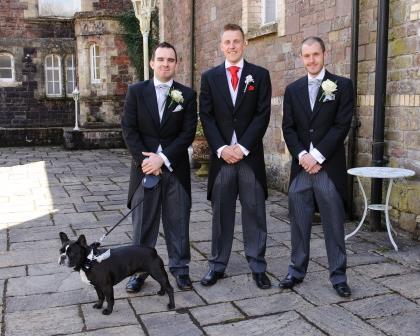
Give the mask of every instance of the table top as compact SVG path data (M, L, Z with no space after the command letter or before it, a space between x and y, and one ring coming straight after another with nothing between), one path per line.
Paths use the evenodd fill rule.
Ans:
M347 174L358 176L376 178L397 178L413 176L415 175L415 172L412 170L400 168L384 167L358 167L356 168L352 168L347 170Z

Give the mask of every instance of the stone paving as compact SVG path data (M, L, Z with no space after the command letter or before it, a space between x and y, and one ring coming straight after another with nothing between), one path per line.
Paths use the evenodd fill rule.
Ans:
M211 208L206 198L206 180L193 177L193 202L190 230L192 252L191 275L194 282L194 291L175 293L176 311L167 311L167 297L156 296L158 287L154 281L148 281L141 293L130 295L124 291L125 281L115 287L116 299L113 315L105 316L91 307L96 298L93 288L81 282L78 274L69 269L57 265L59 243L58 232L62 230L72 237L85 233L89 243L97 239L127 212L125 204L130 158L125 150L65 151L58 147L0 148L0 282L1 336L48 335L210 335L420 335L420 244L399 235L396 239L400 252L393 251L385 232L361 232L347 242L349 283L353 291L352 299L342 299L335 294L328 280L328 268L321 225L313 226L309 272L304 282L292 290L279 290L278 281L285 275L290 254L290 228L287 216L287 199L284 194L271 190L267 205L268 236L267 261L273 287L268 290L257 290L251 277L244 257L239 206L232 253L226 277L210 288L200 286L199 280L206 270L206 258L210 249ZM106 240L107 245L114 246L131 243L132 226L129 217ZM158 252L166 262L167 254L162 232L157 245ZM355 227L354 223L347 223L346 232Z

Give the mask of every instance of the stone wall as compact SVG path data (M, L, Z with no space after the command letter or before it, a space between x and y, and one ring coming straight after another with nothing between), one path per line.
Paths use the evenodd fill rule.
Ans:
M9 128L21 127L26 128L64 126L74 123L73 99L64 95L58 98L52 98L46 97L45 88L45 75L44 62L45 56L51 53L58 54L63 60L66 55L73 54L75 48L73 26L70 19L39 18L34 1L1 1L0 6L0 52L7 52L13 55L15 66L15 83L0 83L0 127Z
M271 186L287 192L290 163L291 159L284 142L281 129L283 96L285 87L305 73L299 57L300 44L303 38L312 35L320 36L325 41L327 50L326 66L329 71L348 77L350 70L352 1L348 0L313 0L309 1L287 0L278 0L278 23L259 28L257 11L260 6L259 0L234 0L229 2L214 0L210 1L195 1L195 79L194 86L199 92L201 72L224 61L219 45L221 28L228 22L236 23L244 26L249 42L246 53L247 60L270 69L273 91L271 121L264 140L266 162ZM420 135L419 131L420 109L420 75L418 70L420 62L418 37L420 26L420 4L415 0L392 0L390 14L388 75L386 117L386 152L391 165L413 169L420 175ZM359 72L357 112L362 124L358 132L356 166L370 165L373 121L373 105L376 38L376 11L377 1L360 1L360 11ZM416 237L420 232L420 189L417 177L404 182L398 182L392 194L392 220ZM163 0L164 10L173 11L176 7L177 17L164 15L161 36L170 36L175 45L191 49L191 45L184 35L185 29L190 25L191 7L184 3L181 7L171 0ZM355 184L356 211L359 216L362 210L358 188ZM179 16L183 18L180 24Z

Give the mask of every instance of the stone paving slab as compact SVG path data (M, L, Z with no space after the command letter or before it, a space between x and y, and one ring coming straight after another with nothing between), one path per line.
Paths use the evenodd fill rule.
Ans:
M14 313L6 314L5 321L5 336L31 336L38 335L46 336L58 334L69 334L82 331L83 327L83 321L80 315L80 311L78 306L69 306L67 307L54 308L31 311L16 312Z
M219 304L215 304L189 309L192 315L198 322L202 326L213 324L228 323L226 322L242 320L245 316L231 303L221 303Z
M192 175L192 212L190 230L192 260L190 264L190 273L194 289L183 293L177 288L173 275L168 275L175 292L176 311L167 310L168 296L157 296L159 285L149 277L139 293L130 294L125 291L126 279L115 286L115 309L110 317L91 307L97 299L94 288L81 282L79 274L68 268L57 266L59 246L58 231L64 231L73 239L84 233L90 243L98 239L129 211L126 207L126 201L131 160L126 150L65 151L57 147L36 147L31 148L5 148L0 151L0 185L7 187L0 190L0 335L85 335L89 336L124 335L206 335L341 335L418 335L420 298L420 244L399 235L396 239L400 251L393 251L386 232L360 232L346 243L348 258L348 278L353 294L348 300L338 297L330 284L322 224L314 223L311 236L311 254L307 275L303 283L290 290L281 290L277 284L286 274L290 259L290 223L288 217L287 196L271 189L266 204L268 234L266 254L267 267L273 286L270 290L260 290L255 286L244 252L240 205L237 201L233 248L225 276L212 287L203 287L199 281L208 269L207 259L211 245L211 204L206 198L206 179ZM131 242L132 231L131 216L127 217L104 242L104 247L120 246ZM167 265L167 254L163 231L161 226L157 243L158 252ZM349 222L346 226L346 232L352 231L357 223Z
M280 335L297 335L295 336L305 335L309 336L316 335L326 335L314 326L306 322L301 316L294 312L287 312L287 313L270 316L265 316L258 319L254 319L227 324L205 327L204 329L209 336L219 336L223 335L238 336L251 336Z
M181 336L185 335L192 336L200 336L204 334L194 323L191 319L190 315L186 313L179 313L172 311L170 312L164 312L144 315L140 316L142 321L147 329L150 336L159 336L166 335Z

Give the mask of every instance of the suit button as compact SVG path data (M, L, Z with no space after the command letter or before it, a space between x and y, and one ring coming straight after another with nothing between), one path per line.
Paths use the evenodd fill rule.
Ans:
M234 118L233 121L236 122L237 120L237 118Z
M314 130L315 129L310 129L309 131L311 134Z

